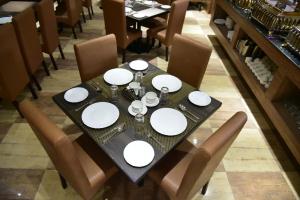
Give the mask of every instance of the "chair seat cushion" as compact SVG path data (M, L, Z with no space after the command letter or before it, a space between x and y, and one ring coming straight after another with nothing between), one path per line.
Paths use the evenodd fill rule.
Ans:
M166 20L160 17L156 17L156 18L151 19L144 22L142 25L150 29L147 30L147 37L152 38L154 38L157 33L162 30L165 30L167 28L167 24Z
M126 46L125 47L121 47L125 49L126 47L127 49L127 46L135 40L137 40L137 39L142 37L142 32L139 30L128 27L127 30L126 42Z

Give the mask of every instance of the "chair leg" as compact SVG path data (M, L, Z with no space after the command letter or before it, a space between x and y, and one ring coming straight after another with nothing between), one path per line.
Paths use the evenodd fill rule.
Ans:
M42 89L39 83L34 75L31 75L31 78L35 84L38 90L41 91Z
M67 187L67 183L63 176L60 174L59 175L62 187L64 188L62 189L66 189Z
M81 12L84 23L86 23L86 20L84 10L82 8L82 14Z
M161 46L161 42L159 41L158 47L160 48Z
M90 20L92 19L90 8L88 6L87 10L88 8L88 12Z
M61 45L60 44L58 45L59 49L62 59L66 59L65 58Z
M31 92L34 99L37 99L38 97L35 91L30 82L28 83L28 87Z
M126 49L122 49L122 63L125 63L126 59Z
M58 69L54 58L52 54L49 54L51 60L55 70L57 70Z
M50 73L45 61L43 59L42 64L44 68L45 73L46 71L47 76L50 76Z
M201 194L204 195L205 195L206 192L208 187L209 181L202 187Z
M151 47L152 49L154 47L155 43L155 38L152 38Z
M12 103L18 112L21 117L21 118L25 118L24 117L19 108L19 103L15 100L16 101L12 101Z
M77 39L77 35L76 34L75 29L76 28L72 27L72 31L75 39Z
M169 49L166 45L165 54L166 57L165 60L168 61L168 53Z
M94 15L93 6L91 4L91 9L92 15Z
M82 34L83 31L81 22L80 19L78 23L80 31Z

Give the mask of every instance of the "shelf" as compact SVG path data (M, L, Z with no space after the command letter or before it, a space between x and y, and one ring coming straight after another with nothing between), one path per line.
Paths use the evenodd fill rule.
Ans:
M210 25L219 41L241 75L244 79L278 131L298 162L300 163L300 130L296 122L289 114L284 105L285 105L284 100L289 97L294 98L293 95L296 94L300 96L300 59L291 54L288 50L282 47L283 39L280 37L269 37L266 30L265 30L255 22L250 20L242 11L233 7L227 0L216 0L210 23ZM241 56L236 48L236 43L242 39L251 39L262 51L276 66L274 71L272 70L273 79L267 89L261 85L259 81L245 62L245 58ZM225 26L216 25L213 20L217 18L225 18L228 16L233 19L236 24L234 30L233 40L229 41L226 36L228 31Z

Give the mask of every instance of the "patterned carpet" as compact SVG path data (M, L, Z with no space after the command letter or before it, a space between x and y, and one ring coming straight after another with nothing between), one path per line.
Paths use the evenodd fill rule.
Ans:
M183 35L196 39L214 48L201 88L205 92L221 101L223 105L212 117L203 124L189 137L190 141L197 145L207 138L231 116L236 112L241 110L247 113L249 119L244 128L230 149L212 177L206 195L197 194L193 199L198 200L241 200L245 199L266 200L286 200L299 199L300 189L300 176L295 163L281 139L265 117L253 96L233 67L227 56L220 46L208 24L210 17L205 11L194 11L187 12L183 31ZM2 101L0 105L0 199L42 199L69 200L81 199L72 188L62 189L57 172L42 147L25 120L20 118L17 112L9 103ZM98 7L94 6L95 15L83 25L84 33L78 33L79 39L74 40L70 29L65 28L60 37L66 59L61 60L58 50L54 55L60 70L54 70L51 65L51 77L45 76L42 69L38 74L38 78L41 83L43 90L38 92L39 100L33 100L29 92L25 91L19 98L29 98L58 125L69 133L71 138L79 135L78 129L71 130L72 121L58 108L52 100L52 96L79 83L80 79L73 49L73 44L88 40L105 34L102 11ZM158 190L154 183L146 178L144 186L140 188L132 183L120 172L116 177L109 182L97 195L94 199L125 199L125 195L129 199L166 199L164 194ZM149 60L162 69L166 69L167 64L164 60L164 48L155 48L151 52L142 54L128 53L128 60L139 58ZM46 62L50 65L50 59L45 55Z

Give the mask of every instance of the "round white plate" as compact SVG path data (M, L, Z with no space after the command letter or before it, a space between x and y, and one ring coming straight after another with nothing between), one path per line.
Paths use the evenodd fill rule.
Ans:
M188 99L194 104L198 106L206 106L210 104L211 102L211 97L205 93L200 91L193 91L195 92L191 92L188 96Z
M65 100L71 103L77 103L82 101L86 99L87 98L89 93L87 89L80 87L75 87L73 88L72 88L65 92L64 97Z
M142 103L148 107L154 107L158 105L159 103L159 99L158 96L152 104L147 103L146 100L146 96L143 96L141 99Z
M153 1L144 1L144 4L147 5L152 5L153 3Z
M226 20L224 19L215 19L214 22L216 24L221 25L225 24Z
M129 65L131 69L139 71L144 70L148 68L148 63L146 61L140 60L135 60L131 62L130 61Z
M140 13L133 14L133 17L138 18L142 18L146 16L145 14L141 13Z
M160 90L161 90L162 87L168 87L170 93L171 92L175 92L179 90L182 86L182 84L181 80L174 76L167 74L162 74L164 75L159 75L153 78L152 80L152 84L155 89Z
M87 126L91 128L99 129L101 128L105 128L115 123L119 117L119 112L118 108L114 105L110 103L106 102L98 102L91 105L84 109L81 116L83 123Z
M155 155L153 147L148 143L144 141L138 140L128 143L124 149L123 154L125 161L132 166L137 167L142 167L146 166L151 163L154 158L154 154Z
M138 113L133 112L132 110L132 106L131 104L128 108L128 112L133 116L134 116ZM148 110L145 104L143 105L143 109L141 113L141 114L145 115L146 114Z
M124 85L132 81L133 77L133 73L126 69L120 68L113 68L115 69L108 70L104 75L104 80L108 83L112 85Z
M161 5L161 8L166 9L168 9L172 7L169 5Z
M126 7L125 8L125 12L127 13L132 11L132 8Z
M154 130L163 135L169 136L173 136L181 134L186 128L187 126L187 120L185 116L182 113L175 109L169 108L161 108L153 112L150 118L150 123Z

